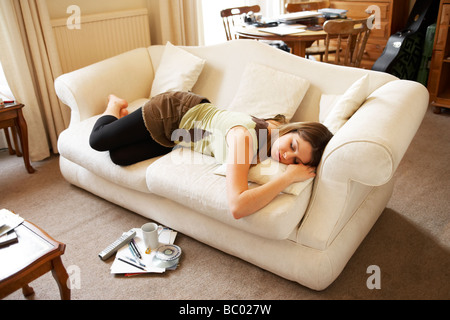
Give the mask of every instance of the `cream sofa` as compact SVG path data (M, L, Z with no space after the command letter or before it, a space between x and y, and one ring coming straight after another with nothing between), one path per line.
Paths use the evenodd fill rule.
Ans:
M217 166L213 158L194 153L189 150L175 150L165 156L149 160L127 167L116 166L110 160L107 152L96 152L89 147L88 139L93 124L105 107L107 94L114 93L130 101L130 113L148 99L154 77L164 51L164 45L137 49L61 76L55 81L58 97L71 108L71 125L59 136L60 167L63 175L69 182L105 199L225 252L240 258L280 276L316 290L324 290L336 279L384 209L392 193L394 184L392 177L422 120L428 104L428 91L416 82L400 80L388 74L321 63L301 58L252 40L237 40L214 46L182 48L205 61L204 67L192 91L208 98L215 104L225 108L231 104L239 86L246 64L256 62L279 71L299 76L309 81L309 87L293 117L295 121L319 121L327 100L334 96L341 97L354 82L366 74L370 74L369 94L355 114L338 130L326 148L314 182L297 195L282 193L266 207L246 218L235 220L228 214L224 178L213 173Z

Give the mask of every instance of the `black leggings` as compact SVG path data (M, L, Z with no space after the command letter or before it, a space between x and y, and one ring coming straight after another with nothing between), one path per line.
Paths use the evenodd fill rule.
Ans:
M115 164L122 166L127 166L138 162L169 153L173 149L161 145L153 140L144 123L141 107L139 109L120 119L110 115L106 115L99 118L95 124L91 134L89 143L92 148L98 151L109 151L111 159Z

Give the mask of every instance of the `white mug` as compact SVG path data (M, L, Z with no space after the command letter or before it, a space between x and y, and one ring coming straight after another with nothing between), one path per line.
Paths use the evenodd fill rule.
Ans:
M151 248L149 249L153 250L157 249L159 245L158 234L158 225L155 223L146 223L141 227L143 239L145 244L146 248Z

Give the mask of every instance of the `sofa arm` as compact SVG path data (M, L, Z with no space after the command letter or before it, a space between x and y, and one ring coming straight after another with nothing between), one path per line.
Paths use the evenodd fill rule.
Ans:
M420 83L404 80L394 80L384 85L373 92L362 106L336 134L326 147L316 180L311 202L298 233L298 241L307 246L323 250L332 242L367 196L373 187L385 185L390 181L421 123L428 105L428 91Z
M393 175L418 129L422 121L428 105L429 94L426 88L417 82L402 80L396 80L383 85L372 93L361 107L339 131L331 141L325 157L334 158L337 162L347 166L348 170L344 171L338 170L331 170L330 174L341 175L340 179L350 179L367 185L378 186L387 183Z
M110 58L69 73L62 75L55 80L55 85L56 93L63 103L70 107L72 112L71 117L71 123L78 122L103 112L106 106L108 94L114 94L123 98L130 102L140 98L149 97L154 76L154 72L150 56L148 52L147 48L139 48Z

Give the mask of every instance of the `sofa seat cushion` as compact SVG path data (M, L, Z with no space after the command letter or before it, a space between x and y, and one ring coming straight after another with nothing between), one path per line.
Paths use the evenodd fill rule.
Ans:
M146 183L145 177L147 167L158 158L148 160L126 167L122 167L114 164L111 160L108 152L100 152L91 148L89 144L89 137L95 123L100 116L94 116L78 123L72 125L60 134L58 142L58 148L61 156L110 181L128 188L146 193L149 193ZM130 103L128 110L132 112L141 105L147 101L147 98Z
M153 193L179 203L211 218L232 226L260 236L265 238L281 240L289 237L293 230L297 228L307 208L311 194L312 183L298 196L284 193L280 193L270 204L250 216L237 220L233 218L229 212L226 191L226 177L213 174L219 165L213 158L184 148L178 148L157 160L147 168L147 181L148 189ZM250 188L256 187L256 184L249 183Z

